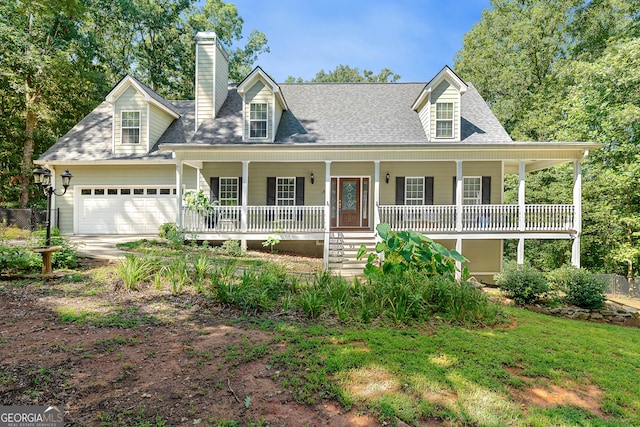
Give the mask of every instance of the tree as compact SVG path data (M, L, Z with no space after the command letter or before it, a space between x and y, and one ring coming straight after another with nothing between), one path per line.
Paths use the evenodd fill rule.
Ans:
M75 107L83 104L82 98L90 97L94 93L96 76L90 44L79 31L80 19L85 9L79 0L26 1L5 2L0 5L0 35L2 104L3 116L7 118L1 131L8 146L2 157L8 162L3 164L0 181L5 184L19 184L19 195L7 194L12 198L17 196L20 207L26 207L29 200L33 154L48 146L56 136L55 131L63 123L79 119L73 111L61 108L60 103L71 104ZM16 162L17 152L21 152L20 167Z
M523 140L591 141L604 143L604 148L591 153L583 165L583 265L596 270L621 272L631 276L638 270L639 255L637 238L640 233L640 202L633 193L640 179L638 172L640 158L640 93L640 0L492 0L490 9L484 11L482 18L465 36L463 49L458 53L455 68L461 77L474 83L513 138ZM527 202L548 202L550 193L544 189L548 178L554 176L561 179L553 185L553 192L561 194L571 190L571 176L565 167L557 167L528 176L527 189ZM534 257L539 263L560 262L563 258L557 244L540 244L538 253L528 251L527 258Z
M334 82L357 83L363 82L376 83L396 82L401 76L387 68L383 68L378 74L374 74L374 72L366 69L360 72L358 68L352 68L347 65L339 65L334 70L326 73L323 69L316 73L315 77L310 80L310 82ZM284 81L287 83L303 83L303 78L290 76Z

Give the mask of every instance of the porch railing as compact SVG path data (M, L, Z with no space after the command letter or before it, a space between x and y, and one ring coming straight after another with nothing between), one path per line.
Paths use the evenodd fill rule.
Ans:
M416 206L394 205L379 206L380 220L391 225L392 230L405 230L410 229L422 232L453 232L457 230L455 205L424 205ZM464 205L462 209L462 232L514 232L520 230L519 213L519 205ZM573 205L525 205L525 212L524 231L574 231L574 225L575 211Z
M324 206L246 206L247 223L246 232L324 232ZM186 232L212 232L216 233L235 232L243 232L242 225L243 208L239 206L217 206L208 211L196 211L183 208L183 226Z

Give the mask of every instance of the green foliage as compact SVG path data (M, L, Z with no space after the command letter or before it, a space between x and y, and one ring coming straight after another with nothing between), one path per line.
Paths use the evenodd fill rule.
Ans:
M172 294L181 294L185 286L191 283L190 273L186 259L181 256L171 259L171 262L165 265L161 268L160 273L163 278L168 279L171 285Z
M565 294L564 300L568 303L587 309L596 309L602 307L606 299L604 293L606 289L606 282L604 278L596 276L587 270L568 266L564 266L560 268L550 272L547 275L552 289L559 290Z
M127 254L123 260L121 260L118 266L117 271L123 283L124 288L128 290L137 290L140 284L151 279L155 269L156 265L153 261L148 258Z
M51 227L51 246L58 246L62 248L52 254L52 267L56 269L67 268L74 268L78 266L77 259L78 259L77 244L73 243L67 236L61 236L58 227ZM46 230L39 230L32 233L32 239L34 237L36 246L44 246L46 242Z
M223 254L232 257L239 257L243 255L243 251L241 246L240 241L233 239L229 239L222 243L221 249Z
M280 243L280 240L278 236L269 236L266 240L262 242L262 246L264 247L268 247L270 248L270 252L273 253L274 251L274 246Z
M41 265L42 264L41 257L26 247L10 245L0 245L0 272L5 273L30 273L37 272Z
M495 276L496 284L508 297L513 299L517 304L531 304L535 302L542 296L550 290L544 275L534 268L528 265L518 265L514 263L507 263L504 267L502 272Z
M423 271L430 275L442 275L453 278L456 271L456 262L467 262L468 260L456 251L451 250L421 234L413 231L392 232L389 224L381 223L376 228L381 241L376 244L375 253L369 254L364 272L367 277L372 278L382 274L401 273L410 269ZM366 248L363 244L358 253L358 260L366 254ZM379 265L375 265L381 254L384 260Z
M166 239L170 242L170 246L174 249L178 249L184 244L185 238L184 231L178 228L177 224L174 222L170 222L168 223L164 223L160 225L158 233L158 237Z
M315 77L310 80L310 82L320 82L325 83L329 82L350 83L358 83L362 82L377 83L381 83L396 82L401 76L386 68L382 69L377 75L372 71L364 69L361 73L358 68L352 68L347 65L339 65L333 70L327 73L323 69L316 73ZM304 79L288 76L285 83L302 83Z

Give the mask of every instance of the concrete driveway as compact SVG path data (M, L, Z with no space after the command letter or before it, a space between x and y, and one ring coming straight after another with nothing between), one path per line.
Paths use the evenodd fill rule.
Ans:
M143 239L155 239L158 235L70 235L70 240L78 245L78 251L81 256L92 258L111 259L118 259L125 257L125 252L116 248L117 243L122 243L135 241Z

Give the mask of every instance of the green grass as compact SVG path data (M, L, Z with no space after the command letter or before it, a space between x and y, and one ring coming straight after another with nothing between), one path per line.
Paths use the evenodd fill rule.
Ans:
M348 407L354 405L369 407L383 419L399 418L411 424L433 417L449 420L456 425L507 426L541 426L554 425L609 426L640 425L640 383L637 379L640 372L640 330L554 318L516 309L507 309L518 325L492 329L472 329L444 324L425 330L410 328L323 328L319 326L304 326L281 323L274 328L282 334L287 345L284 352L272 356L271 362L284 372L284 384L290 386L297 400L310 403L324 397L336 397ZM569 404L545 409L529 404L525 412L514 394L535 387L544 389L552 384L572 392L581 387L594 386L602 391L600 402L601 416Z
M68 323L89 324L93 326L102 327L128 329L135 328L146 325L157 325L163 323L156 317L139 312L138 307L133 306L128 308L119 308L105 313L89 310L83 310L70 307L59 307L54 310L58 316L60 321L64 323Z

